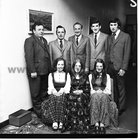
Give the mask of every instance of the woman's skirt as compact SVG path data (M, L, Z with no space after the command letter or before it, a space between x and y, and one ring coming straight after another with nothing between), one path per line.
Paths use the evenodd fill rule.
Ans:
M110 126L117 126L118 124L118 111L115 103L112 101L111 100L110 96L108 94L100 93L95 93L91 95L90 106L90 113L91 125L93 125L97 122L99 122L99 121L105 125L105 127Z
M42 117L42 121L45 123L62 122L63 124L64 118L65 102L65 96L64 94L60 96L56 96L51 94L48 99L42 102L41 107Z

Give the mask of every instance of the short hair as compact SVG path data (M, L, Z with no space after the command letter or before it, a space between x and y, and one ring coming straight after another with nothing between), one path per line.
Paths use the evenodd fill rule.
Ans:
M56 28L56 35L59 28L63 28L65 33L66 33L66 31L64 27L60 25L59 24Z
M54 73L57 69L57 64L59 61L63 61L64 62L64 66L63 70L65 73L66 69L66 62L64 58L60 57L56 59L55 59L53 63L53 71Z
M100 21L96 18L93 18L91 21L91 25L97 23L99 24L100 27L101 25Z
M81 27L81 29L83 29L83 25L81 23L77 22L75 23L74 23L73 27L74 29L75 25L80 25Z
M42 25L44 28L44 24L42 22L38 21L36 21L32 26L32 33L34 29L35 31L36 26L38 26Z
M119 28L121 27L121 22L119 18L114 18L109 21L109 26L110 24L111 23L117 23Z
M72 74L75 75L75 73L76 73L74 69L77 62L79 62L81 65L81 69L79 73L81 76L84 72L84 67L82 61L78 58L76 59L75 59L72 65Z

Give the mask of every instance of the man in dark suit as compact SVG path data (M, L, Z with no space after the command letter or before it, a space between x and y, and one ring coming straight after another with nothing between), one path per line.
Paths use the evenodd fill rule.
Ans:
M44 27L42 23L38 22L36 22L32 27L32 29L33 35L25 40L24 48L25 52L25 56L27 72L29 83L31 95L34 112L39 116L37 117L41 117L41 111L40 113L41 108L41 104L44 99L46 99L47 95L48 81L48 75L50 71L51 66L49 50L47 43L47 39L43 38L44 31Z
M117 17L109 22L110 29L112 33L108 38L106 44L106 49L107 47L106 54L106 61L108 68L107 66L107 71L113 79L114 83L114 99L118 107L119 111L119 115L121 115L126 109L126 102L125 78L125 73L126 73L129 61L130 52L130 48L131 40L129 34L126 33L120 30L121 24L120 20Z
M56 27L56 31L57 39L53 41L52 40L49 44L50 56L52 67L53 65L54 60L55 60L60 57L64 58L66 61L66 65L67 71L70 71L71 65L70 67L71 59L70 61L71 53L70 55L71 51L71 47L72 43L66 40L65 37L66 31L64 27L60 25Z
M79 58L82 62L84 66L85 72L87 73L89 72L90 62L90 42L89 38L85 36L82 34L83 26L83 25L77 22L73 25L73 29L75 34L73 36L69 37L69 39L68 40L72 42L71 60L71 65L72 65L74 60Z
M101 25L100 21L96 18L94 19L93 20L91 24L91 30L94 32L88 36L90 39L91 52L90 55L90 70L91 72L94 68L94 65L97 58L101 58L101 59L105 60L105 42L107 38L108 35L100 31L101 29Z

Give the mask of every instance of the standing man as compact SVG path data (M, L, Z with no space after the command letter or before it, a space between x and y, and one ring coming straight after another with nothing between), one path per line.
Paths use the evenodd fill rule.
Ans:
M52 40L49 44L50 54L51 64L53 65L54 60L55 60L60 57L64 58L66 61L66 66L68 71L70 71L71 66L70 65L70 60L71 62L70 58L71 54L70 55L71 49L71 44L72 46L71 42L70 42L63 38L65 38L66 31L64 27L60 25L56 27L56 31L57 39L53 41Z
M41 117L41 104L43 100L47 97L48 79L48 75L50 71L51 66L50 59L49 49L45 38L43 38L44 28L43 24L39 22L36 22L32 27L32 29L33 35L25 40L24 48L25 52L25 58L26 62L27 72L29 83L31 95L34 112L36 113L38 117Z
M85 36L82 34L83 26L83 25L77 22L73 25L73 28L75 35L74 35L68 38L70 39L67 39L73 43L72 47L71 64L73 64L73 61L78 58L82 61L82 62L84 66L86 74L87 73L89 72L90 58L90 42L89 38Z
M101 59L105 60L105 42L107 38L108 35L104 33L103 33L99 30L101 30L101 24L99 20L95 18L92 22L91 25L91 30L94 32L88 36L90 39L91 52L90 57L90 70L91 72L94 68L94 66L96 59L100 58Z
M107 46L106 57L107 67L108 65L107 71L113 79L114 83L114 99L118 107L119 111L119 115L121 115L126 109L126 98L125 81L125 73L126 73L129 61L131 42L131 40L129 34L125 33L120 29L121 25L121 23L119 19L117 18L115 18L109 22L109 26L112 33L108 38L107 41Z

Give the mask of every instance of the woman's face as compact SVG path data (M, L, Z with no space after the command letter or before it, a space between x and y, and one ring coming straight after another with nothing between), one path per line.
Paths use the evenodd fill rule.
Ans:
M102 73L103 68L103 64L99 62L96 64L96 71L100 73L101 71Z
M81 70L81 66L80 62L77 62L75 65L74 69L76 73L79 73Z
M65 61L61 60L59 62L58 60L57 66L57 70L58 72L62 72L64 68L64 62Z

